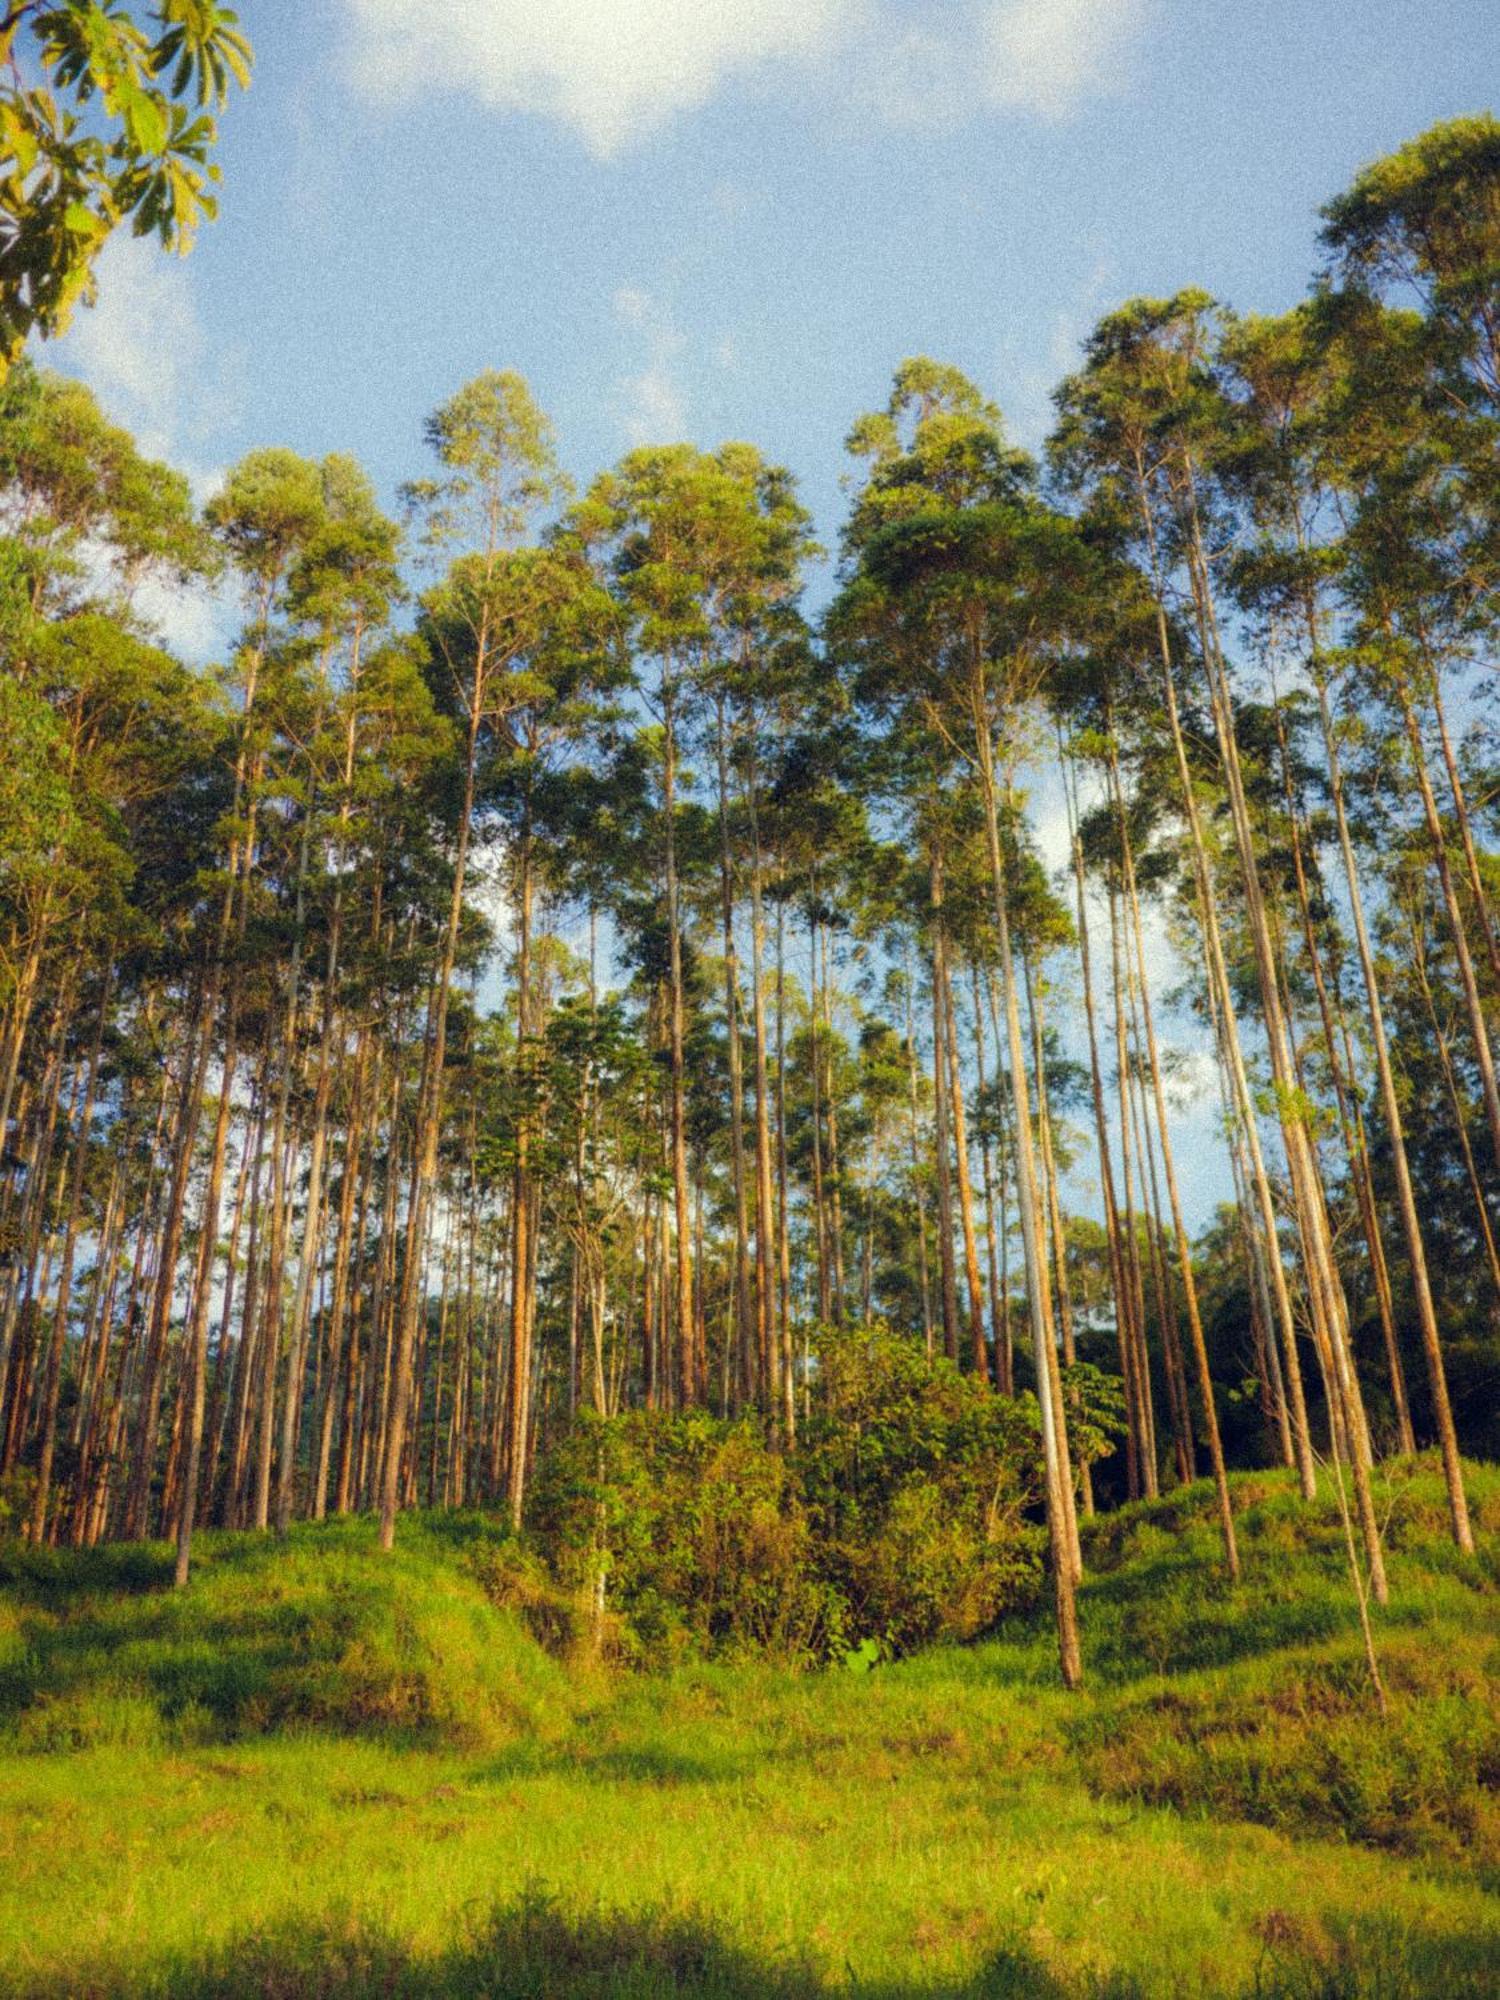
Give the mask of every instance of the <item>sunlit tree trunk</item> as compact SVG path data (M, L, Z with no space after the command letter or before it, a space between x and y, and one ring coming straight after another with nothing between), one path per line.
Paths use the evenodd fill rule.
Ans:
M962 1076L951 978L945 948L942 953L941 982L949 1083L952 1097L953 1136L970 1324L970 1346L973 1369L983 1378L987 1375L984 1328L984 1295L979 1266Z
M1232 1578L1239 1578L1239 1562L1228 1483L1193 1264L1192 1244L1185 1225L1171 1141L1168 1116L1151 1003L1144 935L1132 846L1121 810L1124 881L1135 948L1146 1052L1156 1114L1164 1179L1166 1183L1192 1351L1224 1545L1226 1566ZM1117 799L1119 794L1119 773L1115 770Z
M1007 874L1002 846L988 698L981 676L974 692L975 735L997 932L998 966L1004 1002L1013 1101L1018 1193L1045 1466L1048 1523L1061 1677L1066 1688L1078 1687L1083 1680L1075 1595L1076 1550L1070 1528L1067 1502L1072 1486L1065 1429L1058 1424L1052 1387L1058 1375L1046 1310L1046 1275L1036 1197L1036 1177L1030 1101L1010 933Z
M958 1359L960 1344L952 1196L952 1159L949 1135L952 1099L948 1081L948 1058L942 970L944 954L942 864L935 847L930 861L930 888L933 916L931 978L933 1036L934 1137L937 1191L940 1282L944 1351L952 1362Z
M1138 1497L1141 1481L1141 1393L1135 1366L1134 1298L1123 1254L1101 1067L1092 974L1085 871L1077 817L1076 772L1064 756L1062 760L1073 870L1085 1017L1089 1054L1091 1095L1117 1341L1126 1408L1127 1493L1131 1499Z

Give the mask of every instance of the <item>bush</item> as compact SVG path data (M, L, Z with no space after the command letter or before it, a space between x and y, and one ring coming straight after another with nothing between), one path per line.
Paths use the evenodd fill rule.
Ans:
M534 1489L531 1537L582 1620L595 1622L611 1648L659 1663L690 1654L760 1651L791 1660L826 1660L867 1639L894 1653L934 1639L968 1640L1035 1597L1042 1539L1024 1518L1035 1497L1037 1442L1034 1403L1004 1400L911 1342L876 1329L822 1334L810 1410L794 1453L783 1454L755 1421L643 1412L602 1420L589 1414L545 1457Z
M846 1601L851 1633L899 1652L933 1640L969 1640L1033 1600L1039 1587L1042 1538L1025 1517L1037 1498L1039 1471L1038 1418L1033 1399L999 1399L985 1384L898 1335L876 1328L823 1335L810 1417L799 1441L799 1468L825 1563Z
M825 1657L841 1638L841 1606L816 1571L807 1513L787 1460L771 1451L751 1423L728 1423L706 1415L635 1412L610 1420L587 1415L543 1462L534 1495L533 1530L560 1581L593 1606L606 1605L624 1616L638 1653L658 1661L690 1653L765 1650L787 1658Z

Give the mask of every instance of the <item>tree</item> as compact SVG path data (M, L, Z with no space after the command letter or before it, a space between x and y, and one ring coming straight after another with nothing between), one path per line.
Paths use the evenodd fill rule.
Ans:
M16 360L31 333L50 338L64 332L79 300L92 301L94 260L120 225L185 254L200 222L216 216L215 118L233 83L248 87L253 54L232 10L212 0L158 0L149 9L115 4L115 0L10 0L0 22L0 280L0 373Z
M1071 1519L1072 1490L1053 1337L1025 1050L1012 939L1010 872L1002 830L1003 797L1009 796L1025 705L1035 696L1081 554L1070 524L1030 497L1030 464L1004 442L997 413L958 372L918 359L899 370L887 409L855 427L850 448L870 461L870 474L846 534L852 576L842 616L857 628L895 639L888 661L877 666L897 707L907 703L974 773L984 817L1014 1114L1018 1194L1047 1478L1048 1518L1062 1677L1069 1687L1082 1680L1074 1595L1076 1551Z
M433 1191L437 1173L450 990L459 947L470 846L475 822L481 759L498 720L533 693L523 663L542 639L567 573L548 552L517 546L536 514L564 491L549 423L518 374L490 371L466 385L427 421L428 442L439 460L440 473L407 489L411 503L425 514L430 545L460 549L445 578L427 602L428 653L444 702L456 707L462 735L459 800L452 835L452 886L431 998L416 1118L416 1151L408 1198L404 1257L381 1490L381 1546L392 1547L412 1392L412 1371ZM526 1210L518 1200L513 1209L512 1288L512 1399L525 1397L515 1336L525 1314Z

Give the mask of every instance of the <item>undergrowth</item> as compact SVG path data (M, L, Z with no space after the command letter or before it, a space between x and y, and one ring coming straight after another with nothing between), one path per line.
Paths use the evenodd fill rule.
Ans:
M634 1648L487 1518L403 1518L394 1556L382 1556L369 1521L294 1527L286 1541L205 1533L193 1582L173 1593L168 1549L0 1553L0 1988L31 1996L388 1994L808 1996L1279 1996L1292 2000L1488 1994L1500 1953L1500 1474L1470 1468L1479 1557L1460 1559L1446 1539L1438 1471L1424 1463L1381 1475L1393 1598L1375 1624L1391 1713L1380 1717L1365 1675L1341 1534L1331 1501L1309 1510L1279 1474L1234 1481L1244 1578L1223 1578L1209 1490L1188 1488L1090 1524L1081 1607L1088 1686L1078 1698L1059 1690L1046 1619L1014 1618L976 1645L932 1647L892 1664L865 1650L824 1671L793 1671L773 1658L683 1657L669 1674L625 1669Z

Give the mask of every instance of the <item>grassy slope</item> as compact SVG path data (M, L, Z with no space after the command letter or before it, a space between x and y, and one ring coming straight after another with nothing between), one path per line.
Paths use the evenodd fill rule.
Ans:
M404 1521L396 1560L381 1559L364 1522L297 1530L285 1551L240 1536L209 1536L190 1592L173 1597L163 1550L0 1559L0 1991L28 1993L645 1995L1082 1995L1478 1996L1496 1991L1500 1942L1500 1474L1475 1470L1481 1559L1461 1565L1443 1544L1438 1483L1428 1469L1385 1488L1394 1601L1378 1627L1393 1716L1380 1722L1364 1681L1335 1516L1310 1521L1278 1478L1237 1482L1246 1580L1234 1594L1219 1583L1206 1496L1197 1489L1111 1518L1093 1533L1083 1612L1090 1690L1071 1700L1055 1688L1045 1628L863 1674L786 1675L763 1665L718 1666L624 1681L549 1659L483 1593L481 1522Z

